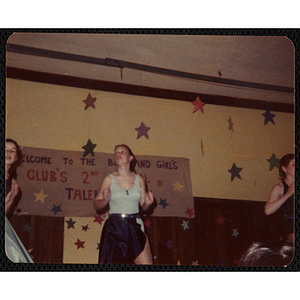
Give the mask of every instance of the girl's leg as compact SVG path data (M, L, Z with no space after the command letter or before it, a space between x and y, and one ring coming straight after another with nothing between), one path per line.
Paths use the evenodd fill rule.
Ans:
M152 255L150 245L147 236L146 237L146 241L145 246L143 250L139 255L134 261L135 264L146 264L150 265L153 264Z

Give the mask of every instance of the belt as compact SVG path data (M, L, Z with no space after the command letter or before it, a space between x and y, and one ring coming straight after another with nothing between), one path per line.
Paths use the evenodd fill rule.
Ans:
M141 218L139 213L132 214L118 213L111 213L113 214L109 214L109 217L115 216L125 218Z

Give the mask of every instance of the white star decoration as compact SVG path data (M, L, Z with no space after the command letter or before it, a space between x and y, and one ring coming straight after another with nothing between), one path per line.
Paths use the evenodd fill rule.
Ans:
M183 223L180 225L183 226L184 230L189 229L188 223L190 222L188 221L183 220Z
M239 233L237 229L233 229L233 233L232 236L235 236L237 238L240 233Z

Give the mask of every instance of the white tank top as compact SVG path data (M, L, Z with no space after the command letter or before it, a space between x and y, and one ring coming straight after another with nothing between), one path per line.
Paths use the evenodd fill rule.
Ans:
M112 174L109 174L112 180L112 184L110 188L111 194L110 203L109 201L110 209L109 213L111 214L115 213L120 214L124 213L125 214L132 214L139 213L139 202L141 198L141 189L139 183L139 174L136 175L134 184L132 188L127 191L120 187Z

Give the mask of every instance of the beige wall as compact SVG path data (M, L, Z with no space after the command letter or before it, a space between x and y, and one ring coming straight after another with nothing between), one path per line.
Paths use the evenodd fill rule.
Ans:
M98 146L93 151L112 153L115 144L127 143L136 154L159 155L190 158L190 163L193 193L194 197L206 197L266 201L270 190L278 181L278 168L269 171L269 164L266 160L274 153L279 158L289 152L293 152L294 140L294 114L275 112L275 125L270 122L265 126L263 114L265 110L246 109L205 104L203 115L199 110L192 114L193 108L191 103L92 90L8 79L7 84L7 136L16 140L23 146L82 151L89 138ZM149 128L149 140L143 136L138 140L136 128L143 121ZM242 180L235 178L231 183L229 170L233 163L244 169L240 172ZM83 101L89 93L98 99L95 103L96 109L90 108L84 110L85 105ZM229 130L227 121L230 115L234 125L234 132ZM204 156L201 150L201 140L203 145Z

